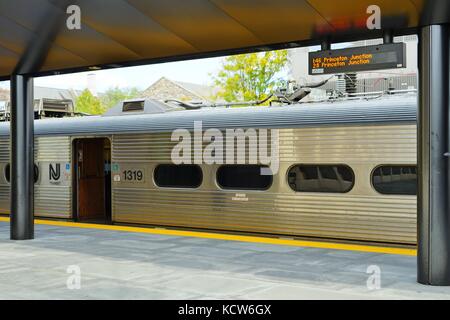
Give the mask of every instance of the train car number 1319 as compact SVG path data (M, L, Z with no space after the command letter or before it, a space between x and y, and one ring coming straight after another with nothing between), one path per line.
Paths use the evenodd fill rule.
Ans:
M135 170L125 170L122 172L124 181L143 181L144 177L143 171L139 169Z

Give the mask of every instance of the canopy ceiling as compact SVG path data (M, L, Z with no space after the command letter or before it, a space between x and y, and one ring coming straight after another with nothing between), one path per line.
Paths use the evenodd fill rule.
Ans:
M330 36L335 41L349 37L373 37L376 33L369 33L366 28L367 6L375 4L381 8L383 28L392 29L398 34L412 33L423 24L448 22L448 1L432 0L224 0L31 0L0 0L0 79L7 79L13 72L39 75L88 70L100 67L106 68L217 55L254 50L262 50L310 44ZM66 26L66 7L76 3L81 9L81 30L69 30Z

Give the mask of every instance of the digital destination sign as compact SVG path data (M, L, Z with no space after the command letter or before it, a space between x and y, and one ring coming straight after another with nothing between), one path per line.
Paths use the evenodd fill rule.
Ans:
M390 43L377 45L361 47L354 47L342 49L311 52L309 54L309 75L314 75L340 73L375 70L398 68L406 68L406 45L403 43Z

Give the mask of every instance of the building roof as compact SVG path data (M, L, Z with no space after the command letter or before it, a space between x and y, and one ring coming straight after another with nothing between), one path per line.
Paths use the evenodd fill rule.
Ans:
M176 99L186 101L208 101L212 100L218 91L216 88L204 85L192 83L171 80L165 77L161 77L141 93L142 98L150 98L159 100Z
M369 16L367 9L374 4L379 6L383 29L394 31L396 35L416 32L420 26L450 22L450 2L446 0L403 0L389 1L357 0L340 0L338 6L336 0L172 0L168 1L154 0L110 0L106 6L104 0L76 1L80 14L80 25L67 23L77 19L76 11L67 11L70 2L50 0L2 0L0 4L0 79L8 79L12 73L38 75L91 70L99 67L108 68L212 56L227 54L296 46L318 43L329 35L334 42L379 37L383 30L368 30L365 23Z
M45 87L35 86L34 89L34 99L40 99L44 98L51 99L69 99L75 101L77 97L81 94L82 91L78 90L70 89L64 89Z
M178 81L173 81L182 87L204 98L209 100L217 94L219 90L217 87L193 83Z
M78 96L83 91L71 89L63 89L47 87L35 86L34 89L34 99L44 99L42 98L51 99L58 99L56 100L65 99L69 99L75 101ZM10 101L10 91L6 89L0 89L0 101Z

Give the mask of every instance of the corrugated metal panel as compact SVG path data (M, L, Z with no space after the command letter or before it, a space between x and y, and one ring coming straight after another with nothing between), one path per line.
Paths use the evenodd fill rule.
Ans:
M98 116L80 118L48 119L35 121L35 135L112 134L138 132L169 132L175 129L193 129L194 121L202 121L203 128L264 128L271 127L278 128L309 127L314 126L383 123L416 122L416 97L397 98L366 101L351 101L321 104L277 107L220 108L213 110L195 110L170 112L163 114L137 115L104 117ZM7 135L9 131L9 124L3 122L0 126L0 135Z
M244 192L249 199L244 203L231 200L235 193L227 192L202 192L160 191L128 189L114 189L114 200L115 220L119 222L128 222L228 230L259 232L303 236L387 242L416 243L416 221L415 217L416 201L413 197L385 197L379 196L371 197L343 195L336 196L324 194L318 195Z
M156 162L172 162L171 155L172 150L180 141L171 141L171 133L146 133L144 134L128 134L114 135L112 139L112 161L115 162ZM190 144L191 150L191 161L193 164L196 154L202 156L205 147L209 142L202 141L202 149L195 147L194 138L192 135ZM245 160L248 164L252 149L248 145L252 142L247 138L245 141ZM270 130L263 131L267 138L267 148L269 155L271 151L270 140ZM234 158L237 159L237 143L234 144ZM255 128L256 140L259 135L259 130ZM225 131L221 131L224 138L223 143L225 147ZM257 151L254 147L252 151Z
M139 135L136 140L130 135L113 136L113 162L123 166L145 167L148 178L144 185L129 185L113 182L113 213L115 221L123 222L230 230L274 233L290 235L405 243L416 243L416 196L382 196L371 187L370 173L379 164L416 164L416 125L367 126L369 125L352 126L285 129L279 129L280 153L280 169L268 191L225 191L218 188L215 182L215 172L217 165L202 165L204 180L202 186L195 190L170 189L156 188L151 178L152 171L158 163L169 160L172 143L169 134L153 134ZM297 193L291 190L286 181L286 173L289 167L297 163L324 163L347 164L354 170L356 179L353 189L348 194L312 193ZM245 202L236 200L236 193L244 194Z
M10 208L10 200L9 202L10 195L10 191L9 184L6 182L4 174L4 168L7 163L9 163L10 153L10 147L9 138L5 137L1 137L0 140L0 213L5 214L9 214Z
M325 127L294 129L286 129L280 130L280 145L279 150L282 161L294 162L300 159L304 162L310 162L341 163L342 161L354 163L369 163L388 161L398 163L416 161L416 125L387 125L385 126L364 126L342 127Z
M9 162L10 147L9 138L5 137L1 137L0 140L0 162Z
M40 174L39 182L34 189L34 211L37 216L54 217L63 217L68 218L72 216L72 194L71 171L68 171L69 176L65 177L65 183L54 185L50 184L48 178L48 167L49 163L61 163L59 164L71 163L72 160L71 143L70 137L39 137L35 139L35 146L36 160L39 164ZM62 170L64 171L64 165Z
M45 173L43 170L47 170L49 163L71 163L71 142L70 137L35 137L35 162L39 165L40 173L39 181L35 185L35 195L34 199L35 211L35 216L70 218L72 211L72 186L70 182L62 185L51 185L44 179ZM3 137L0 141L0 213L4 213L8 214L10 206L9 200L10 194L10 185L5 180L3 171L6 164L9 163L9 139Z
M169 161L172 149L177 142L171 142L171 133L157 133L153 134L132 134L114 135L112 139L112 162L119 162L160 161Z
M58 185L51 185L44 177L46 172L41 172L40 180L35 189L35 213L37 216L56 217L64 217L68 218L72 216L72 186L69 175L69 183ZM48 170L48 163L71 163L71 138L67 136L65 137L37 137L35 140L35 158L39 165L41 171Z
M36 161L62 161L71 162L71 144L70 137L39 137L35 139L35 157Z

